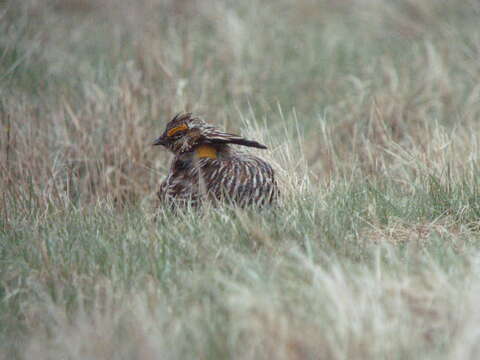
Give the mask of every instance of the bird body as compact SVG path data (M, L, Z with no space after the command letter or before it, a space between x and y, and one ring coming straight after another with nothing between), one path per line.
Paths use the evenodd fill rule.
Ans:
M171 150L175 155L166 179L162 182L158 194L161 204L196 207L206 200L213 203L228 202L242 207L252 205L261 206L273 203L279 195L273 168L265 161L253 155L235 149L232 144L261 148L267 148L255 141L245 139L239 136L223 132L188 113L178 115L167 124L167 128L162 136L157 139L154 144L164 146Z

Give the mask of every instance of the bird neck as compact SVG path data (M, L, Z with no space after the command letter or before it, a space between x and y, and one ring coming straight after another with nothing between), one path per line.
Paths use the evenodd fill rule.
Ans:
M217 159L217 150L214 146L210 145L204 144L195 148L194 152L196 157L199 158L204 158Z

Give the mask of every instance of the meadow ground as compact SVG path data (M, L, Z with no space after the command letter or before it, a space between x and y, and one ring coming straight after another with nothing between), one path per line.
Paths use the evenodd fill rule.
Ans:
M123 0L2 0L0 12L0 359L478 359L480 355L480 180L479 175L480 105L480 3L466 0L342 0L215 1ZM283 196L279 208L263 210L212 209L175 216L160 210L154 222L155 190L167 169L169 154L149 146L172 114L186 108L219 125L267 143L269 150L260 153L276 166Z

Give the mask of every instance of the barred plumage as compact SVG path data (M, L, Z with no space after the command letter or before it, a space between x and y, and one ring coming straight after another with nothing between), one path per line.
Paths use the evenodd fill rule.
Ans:
M240 136L223 132L189 113L176 115L168 124L164 134L154 141L154 145L162 145L169 149L175 156L166 179L162 182L158 195L161 203L170 206L189 206L196 207L205 199L213 202L226 201L242 207L252 205L260 206L270 204L275 201L278 195L278 188L275 180L274 171L268 163L258 157L245 153L233 148L231 144L267 149L264 145L252 140L248 140Z

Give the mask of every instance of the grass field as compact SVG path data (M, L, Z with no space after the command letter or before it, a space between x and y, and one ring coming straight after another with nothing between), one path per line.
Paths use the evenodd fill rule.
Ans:
M2 0L0 10L0 360L19 359L474 359L480 358L480 4L473 0L318 0L232 1L154 0ZM283 196L277 208L263 210L213 209L177 216L156 209L155 192L167 169L170 155L150 145L172 114L187 109L230 131L245 134L270 146L258 154L275 164Z

